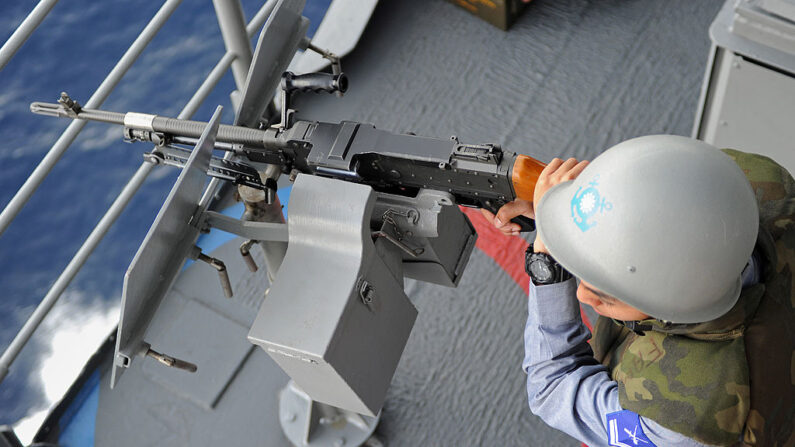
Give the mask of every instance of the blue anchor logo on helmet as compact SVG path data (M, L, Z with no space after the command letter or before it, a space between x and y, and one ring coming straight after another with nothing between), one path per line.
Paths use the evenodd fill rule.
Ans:
M594 217L599 214L612 210L613 206L612 203L603 198L597 188L599 176L597 176L585 187L580 187L575 193L571 201L571 210L574 223L584 232L597 225Z

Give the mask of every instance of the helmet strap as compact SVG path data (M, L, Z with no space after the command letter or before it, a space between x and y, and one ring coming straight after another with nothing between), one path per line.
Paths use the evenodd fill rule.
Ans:
M638 335L644 336L646 331L650 331L654 328L649 324L644 324L639 321L622 321L622 324L626 327L631 330Z

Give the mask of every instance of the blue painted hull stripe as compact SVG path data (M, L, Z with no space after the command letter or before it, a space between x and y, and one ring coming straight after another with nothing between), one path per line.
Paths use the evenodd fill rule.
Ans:
M99 370L95 370L60 419L59 424L62 429L58 441L61 447L75 447L94 446L94 441L96 417L98 409L100 376Z

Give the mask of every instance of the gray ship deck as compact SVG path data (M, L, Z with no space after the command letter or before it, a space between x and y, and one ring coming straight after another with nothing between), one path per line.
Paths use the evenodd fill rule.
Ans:
M465 142L497 142L508 150L532 155L545 161L555 156L592 158L611 145L632 137L655 133L690 134L709 47L708 27L723 2L719 0L631 1L535 0L509 32L502 32L443 0L381 1L358 47L342 62L352 86L344 98L304 95L299 102L299 117L330 121L361 120L385 129L442 137L455 134ZM485 253L476 249L458 289L409 281L406 290L420 313L390 389L376 435L389 446L449 446L580 445L576 441L547 426L528 411L522 370L522 337L526 308L523 290ZM184 272L149 331L161 347L176 342L196 351L187 357L200 362L200 373L194 377L148 362L135 362L115 391L108 388L109 374L102 377L95 437L97 446L289 445L279 428L276 393L288 379L263 351L249 344L245 336L264 293L265 273L248 274L232 242L213 254L228 263L237 297L225 302L214 275L203 266L191 266Z

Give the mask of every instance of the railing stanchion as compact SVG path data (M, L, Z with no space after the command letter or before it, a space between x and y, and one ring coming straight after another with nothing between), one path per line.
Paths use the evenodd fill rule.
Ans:
M227 51L236 54L236 57L232 64L232 71L236 86L239 91L243 91L248 73L252 58L252 50L250 41L246 32L245 19L243 15L242 6L239 0L213 0L216 14Z

